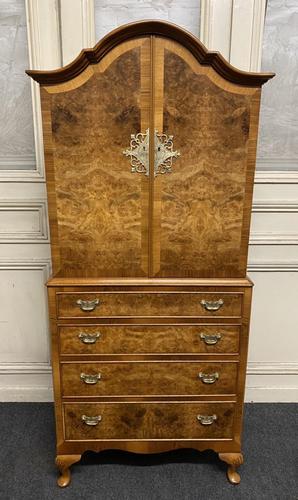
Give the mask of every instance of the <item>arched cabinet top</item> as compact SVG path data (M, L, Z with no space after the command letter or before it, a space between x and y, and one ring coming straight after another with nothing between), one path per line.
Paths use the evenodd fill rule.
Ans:
M27 70L26 73L43 86L55 85L69 81L76 77L86 69L90 65L99 63L102 58L112 49L119 44L125 41L142 36L155 36L164 37L176 41L188 49L198 61L202 65L210 66L220 75L226 80L239 85L250 87L260 87L275 75L272 73L255 73L243 71L234 67L218 52L212 51L208 51L204 45L194 36L185 30L173 24L165 22L149 20L150 21L141 21L127 24L116 29L109 33L92 48L82 50L76 59L66 66L56 70L49 71Z

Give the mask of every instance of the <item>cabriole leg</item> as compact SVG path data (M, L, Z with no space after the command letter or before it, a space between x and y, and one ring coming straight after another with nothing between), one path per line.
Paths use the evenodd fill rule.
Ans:
M60 487L65 487L69 485L71 479L70 466L75 463L79 461L81 459L81 455L58 455L55 462L61 474L58 479L57 482Z
M242 453L219 453L219 457L220 459L228 464L227 475L229 481L233 484L239 484L241 479L239 474L236 469L241 465L243 464L243 457Z

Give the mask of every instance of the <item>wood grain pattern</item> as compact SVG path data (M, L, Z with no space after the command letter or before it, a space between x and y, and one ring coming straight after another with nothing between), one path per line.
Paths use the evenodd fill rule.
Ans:
M62 391L63 397L81 396L83 397L92 396L141 395L139 396L170 395L217 395L221 394L230 395L235 394L237 378L237 363L203 362L142 362L122 362L93 363L63 363L61 372L62 378ZM86 384L80 377L81 373L92 375L100 374L100 378L95 385ZM218 372L219 378L213 383L204 383L199 377L199 372L210 376Z
M93 276L86 278L75 276L66 276L61 273L58 273L47 281L47 287L57 287L57 292L68 291L75 291L82 287L82 290L88 291L104 291L108 286L110 290L123 290L130 291L136 289L145 289L149 291L158 290L190 290L199 291L200 286L205 291L233 291L243 292L246 287L252 287L254 282L247 276L243 278L183 278L183 280L176 278L166 278L168 279L156 278L152 279L148 278L104 278Z
M232 438L234 407L232 403L149 403L95 403L81 404L72 403L64 405L65 431L65 440L127 439L201 439ZM102 420L96 427L88 426L80 419L83 414L90 416L101 415ZM197 414L208 415L216 415L217 417L213 424L204 426L197 419Z
M127 325L123 326L113 325L104 325L101 324L92 326L88 325L76 326L63 326L59 328L60 342L60 350L61 354L79 354L83 355L87 354L91 355L102 354L138 354L161 353L205 353L209 354L222 353L238 353L239 349L239 326L207 325L183 326L175 325ZM79 333L90 334L100 333L100 338L93 344L84 344L79 338ZM220 334L221 337L216 344L208 345L199 335L213 335Z
M114 58L109 54L109 65L104 61L87 81L78 87L51 94L53 158L60 256L60 266L66 273L74 271L82 276L87 276L93 272L100 276L142 276L147 274L147 268L142 255L147 249L147 207L142 189L141 177L131 173L129 160L123 154L123 150L128 149L131 134L141 131L141 95L146 89L141 89L141 49L142 41L136 41L130 50L115 51ZM142 113L142 121L145 122L146 109ZM144 59L142 66L147 65Z
M164 47L164 77L163 132L169 135L174 135L174 149L179 151L182 156L174 163L171 174L162 177L161 197L160 240L156 241L160 248L160 271L156 276L165 277L201 277L245 276L246 265L241 258L243 230L247 233L247 225L244 219L244 206L252 200L246 200L246 182L248 149L253 94L249 88L246 93L241 93L232 85L227 89L223 89L215 77L211 80L199 63L195 64L188 53L176 45L159 41ZM244 248L247 255L247 241Z
M173 292L125 293L87 293L83 291L75 294L71 293L67 294L58 294L58 313L59 317L82 317L121 316L168 316L177 315L181 316L216 317L240 317L242 310L242 295L235 293L213 293L195 292L191 293L183 292L177 293ZM92 311L88 312L82 311L77 304L77 300L93 300L98 299L100 304ZM223 299L223 305L217 311L211 312L205 309L201 304L201 300L212 301L217 301Z
M138 132L146 133L147 129L150 129L151 113L152 85L152 72L151 49L151 38L144 40L141 47L141 90L140 99L141 121L141 128ZM150 219L150 203L149 199L150 193L150 180L147 176L143 175L141 177L141 204L142 210L141 217L142 221L141 230L141 252L142 268L145 274L148 275L150 266L148 249L149 245Z
M121 450L132 453L143 454L152 454L161 453L181 449L193 449L201 452L202 451L211 449L218 453L220 452L239 453L239 444L233 438L197 439L168 439L154 440L149 438L145 440L130 440L120 439L106 440L102 439L94 440L73 440L65 441L60 448L60 453L69 454L76 452L82 454L87 451L100 452L106 450Z
M151 196L150 224L149 239L149 259L151 264L149 268L149 276L154 277L160 269L160 244L161 236L160 232L161 190L161 181L160 176L154 176L155 162L155 130L160 134L163 130L163 119L164 85L163 87L164 72L163 49L154 36L152 43L152 64L153 70L152 93L152 100L151 141L152 145L151 158L151 188L150 192Z

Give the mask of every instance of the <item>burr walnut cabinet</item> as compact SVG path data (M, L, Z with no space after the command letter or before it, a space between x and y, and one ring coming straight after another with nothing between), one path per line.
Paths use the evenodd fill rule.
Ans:
M241 481L236 468L242 463L241 434L252 284L246 276L248 246L261 86L274 74L245 73L234 68L217 53L208 52L196 38L176 26L161 22L144 21L124 26L109 34L92 49L84 49L74 62L61 69L47 72L30 70L27 74L40 83L53 270L53 275L48 283L57 441L57 465L61 473L57 484L67 486L70 481L70 467L87 450L119 449L142 453L160 452L177 448L213 449L228 466L228 478L233 484Z

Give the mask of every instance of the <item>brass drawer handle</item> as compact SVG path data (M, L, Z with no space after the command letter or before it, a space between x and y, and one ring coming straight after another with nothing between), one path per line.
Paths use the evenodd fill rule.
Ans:
M98 424L102 419L101 415L93 416L82 415L81 419L85 424L90 426L94 426L98 425Z
M78 336L82 343L87 344L95 344L100 337L101 336L100 332L93 333L87 334L89 333L80 332Z
M198 376L201 381L206 384L212 384L216 382L219 378L219 373L217 372L213 372L215 373L208 374L201 372L200 372Z
M101 379L101 375L100 373L96 374L89 374L81 373L80 378L85 384L92 385L97 384L97 382Z
M212 425L217 419L217 415L215 414L213 415L197 415L197 418L201 425Z
M205 310L213 312L218 310L223 306L224 302L222 299L218 299L220 300L213 301L201 300L201 304L205 309Z
M200 339L204 341L206 345L214 345L218 343L218 342L221 338L221 334L219 333L209 335L204 333L200 333Z
M100 303L98 298L96 299L90 300L86 300L78 299L76 302L77 306L78 304L79 306L82 311L89 312L93 311L99 304Z

